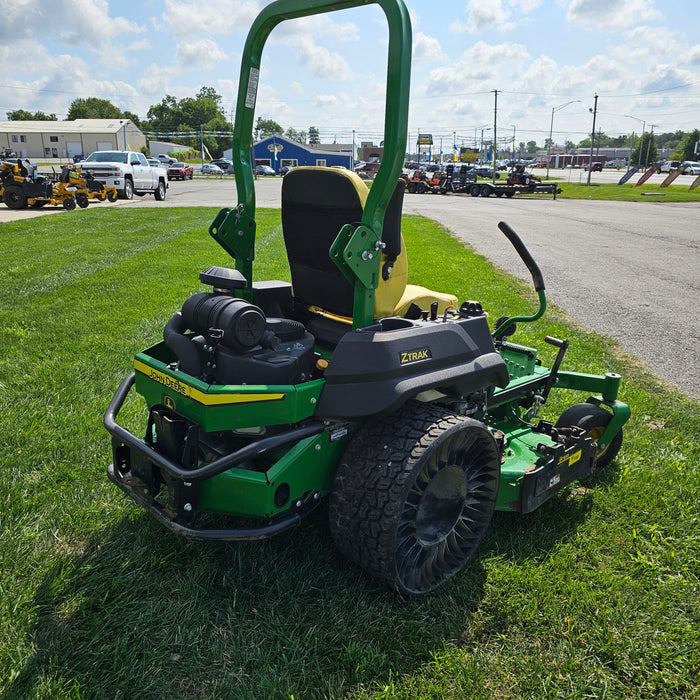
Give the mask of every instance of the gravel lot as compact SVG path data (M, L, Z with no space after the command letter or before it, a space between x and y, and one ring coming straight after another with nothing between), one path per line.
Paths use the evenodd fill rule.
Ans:
M700 400L700 205L693 203L642 202L638 203L531 198L473 198L466 195L406 195L404 213L425 215L438 221L499 266L528 281L530 275L496 225L502 219L511 225L521 236L542 269L550 301L564 309L577 323L618 340L622 349L641 358L660 376ZM237 203L232 178L171 182L165 202L155 202L152 196L95 205L136 207L203 206L233 207ZM257 207L279 207L280 178L259 179L257 186ZM14 212L0 206L0 222L50 214L51 209ZM592 179L600 182L617 180L619 173L592 173ZM571 175L572 182L587 174L575 170ZM64 215L80 216L79 210Z

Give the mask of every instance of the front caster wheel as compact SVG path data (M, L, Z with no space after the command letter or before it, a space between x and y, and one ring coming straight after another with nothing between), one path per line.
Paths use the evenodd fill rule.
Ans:
M585 403L580 403L572 406L563 412L557 421L554 427L567 427L576 426L584 429L588 437L597 443L612 418L612 414L606 410L596 405ZM613 460L621 449L623 438L622 428L604 448L599 445L596 452L596 467L603 467Z
M441 407L410 402L390 418L362 426L349 446L337 471L329 504L330 530L339 549L366 571L407 595L419 595L433 590L461 569L474 554L491 521L497 497L500 472L500 452L492 435L481 422L450 413Z

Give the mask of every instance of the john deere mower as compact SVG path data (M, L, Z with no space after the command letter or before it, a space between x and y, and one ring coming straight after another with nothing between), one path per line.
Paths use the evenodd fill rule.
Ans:
M482 304L407 283L407 257L401 233L401 209L405 183L399 177L406 146L411 44L410 18L402 0L279 0L264 8L249 32L242 59L234 133L234 167L239 203L218 213L208 232L235 260L235 268L211 267L198 274L206 290L189 297L164 327L163 340L135 355L134 371L121 383L105 414L105 425L112 437L113 460L108 468L109 479L171 531L191 540L256 541L288 530L327 499L331 533L339 549L360 567L404 594L419 595L435 589L470 561L497 510L530 513L574 481L583 479L617 455L630 411L618 398L621 376L583 374L561 369L569 342L546 337L558 352L551 368L543 367L535 349L510 341L517 324L533 322L543 315L546 305L543 277L519 236L505 223L498 224L530 271L540 304L533 315L500 318L491 329ZM353 172L332 168L298 167L283 177L281 199L282 225L292 282L253 278L256 224L251 138L262 51L269 33L282 21L374 3L384 11L389 27L384 159L370 191ZM146 400L144 436L134 435L116 421L132 388ZM538 418L553 388L575 390L591 397L565 410L555 422Z

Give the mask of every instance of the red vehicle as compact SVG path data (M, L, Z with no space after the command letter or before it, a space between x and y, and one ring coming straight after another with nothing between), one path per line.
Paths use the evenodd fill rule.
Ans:
M168 180L179 179L184 180L188 178L191 180L193 177L193 167L187 163L177 162L169 166L167 170L167 174Z
M603 164L600 162L593 162L590 166L590 170L593 172L599 171L599 172L603 170ZM589 165L585 165L585 170L589 169Z

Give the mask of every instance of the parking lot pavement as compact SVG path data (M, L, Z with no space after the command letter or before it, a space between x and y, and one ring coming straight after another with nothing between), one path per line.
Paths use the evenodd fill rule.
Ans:
M659 376L671 382L696 399L700 399L700 237L700 205L691 203L589 201L543 198L473 198L467 195L406 195L404 202L404 214L420 214L438 221L495 264L530 283L528 272L496 225L503 219L521 235L542 270L550 301L565 310L571 318L590 329L618 340L622 349L644 360ZM229 177L171 183L165 202L158 202L150 195L95 206L134 208L184 206L236 207L237 201L234 180ZM256 206L279 208L281 178L259 178L256 183ZM10 219L4 218L11 211L0 206L0 223ZM44 208L30 213L34 216L48 213ZM80 216L79 209L65 215Z

